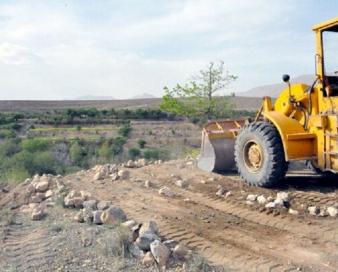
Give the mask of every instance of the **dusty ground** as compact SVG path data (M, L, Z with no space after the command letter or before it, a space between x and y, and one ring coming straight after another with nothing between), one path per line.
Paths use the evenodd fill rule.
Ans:
M131 170L131 179L123 181L94 181L91 173L80 172L63 178L67 185L74 189L87 190L102 200L110 200L121 207L130 217L140 222L153 218L159 225L161 235L168 239L173 239L192 248L207 259L210 263L227 271L338 271L338 218L310 216L307 210L307 206L314 205L321 207L337 204L338 182L326 180L307 172L290 173L282 186L273 189L255 188L244 185L235 174L226 176L205 173L199 170L193 165L187 165L185 160L167 162L160 165L152 165ZM2 247L8 254L0 256L0 261L13 264L23 263L22 267L36 260L42 260L41 271L44 264L62 271L146 271L152 270L136 266L133 259L123 263L119 269L115 268L109 258L100 253L100 245L84 248L77 244L81 239L69 238L83 235L86 231L93 231L99 235L107 230L96 230L95 228L68 222L71 212L55 208L42 222L27 222L16 214L15 222L4 234ZM288 214L287 209L268 210L258 204L247 206L245 199L251 193L274 197L279 190L289 192L291 207L299 211L299 215ZM172 189L177 194L172 199L158 194L158 189L165 185ZM220 198L215 195L219 184L232 193L226 198ZM174 185L177 179L185 179L190 185L184 189ZM9 198L6 194L1 196L0 205L5 204ZM150 180L154 185L150 188L145 188L144 180ZM58 223L67 227L52 227ZM23 190L20 186L13 191Z

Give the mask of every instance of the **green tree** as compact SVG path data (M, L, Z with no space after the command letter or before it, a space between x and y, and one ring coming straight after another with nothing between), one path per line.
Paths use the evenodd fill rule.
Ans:
M108 159L106 160L111 159L111 158L113 154L113 153L112 149L109 143L108 142L104 142L100 147L98 150L98 156L101 158Z
M139 148L143 149L145 146L147 142L143 139L140 139L137 141Z
M174 114L186 116L191 118L194 117L206 117L209 119L217 117L219 116L218 110L232 109L228 99L223 95L221 100L218 93L228 87L230 83L237 79L237 77L231 74L225 69L223 60L219 62L216 64L211 61L205 70L200 70L197 75L193 76L193 80L183 85L178 84L171 90L166 87L164 88L165 94L162 99L161 109Z
M72 162L77 165L81 165L83 161L83 160L87 153L85 149L77 142L79 141L75 141L70 147L69 151L69 155Z
M141 153L139 149L135 147L133 147L128 150L128 154L131 159L134 159L140 155Z

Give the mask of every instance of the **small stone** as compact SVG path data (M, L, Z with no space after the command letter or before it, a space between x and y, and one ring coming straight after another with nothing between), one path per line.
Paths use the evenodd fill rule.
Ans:
M254 205L254 202L249 200L247 200L246 203L246 205L250 206Z
M298 211L293 209L289 208L288 212L290 213L288 214L297 215L300 213Z
M102 216L103 211L99 210L97 211L93 211L93 223L96 224L102 224L101 216Z
M225 194L225 198L227 198L231 196L232 195L231 191L229 191Z
M177 245L176 245L173 251L174 255L180 259L185 259L185 258L189 252L189 250L184 246L179 244Z
M77 213L76 214L73 219L74 219L74 221L79 223L83 223L84 221L83 211L82 210Z
M145 254L143 252L137 245L133 244L129 247L129 251L134 258L139 258L137 259L143 258Z
M109 208L111 204L111 201L99 201L97 204L97 209L100 210L105 210Z
M265 208L272 209L276 207L276 203L274 202L268 202L265 206Z
M142 263L143 265L148 267L153 265L155 264L155 260L151 252L147 252L144 256L142 260Z
M167 197L174 197L175 195L173 191L168 187L166 186L164 186L159 189L159 194L163 195Z
M142 235L148 232L157 234L158 235L159 230L157 225L155 221L150 220L150 221L143 223L139 231L139 235Z
M111 177L112 181L115 181L119 179L119 177L117 173L113 173L112 175L111 173Z
M84 201L83 204L83 208L91 209L92 210L96 210L97 208L97 201L95 200L86 200L88 201Z
M220 187L216 193L216 196L220 197L224 197L225 192L226 194L226 189L221 186Z
M146 161L143 157L142 159L137 160L136 165L138 167L142 167L146 166Z
M188 166L194 165L194 162L193 161L189 161L185 164Z
M253 194L249 194L246 199L246 200L251 201L256 201L257 197L257 195Z
M314 215L314 216L319 214L320 212L320 211L319 207L315 206L310 206L309 208L308 206L308 211L310 215Z
M108 224L113 225L118 224L122 222L126 221L127 218L124 212L120 207L114 206L110 206L107 210L103 211L102 215L101 216L101 220L103 224Z
M147 188L151 188L152 186L152 182L150 180L146 180L145 183L145 187Z
M186 180L176 180L175 183L175 185L181 188L185 188L188 187L189 184L188 183Z
M289 197L288 193L284 192L278 192L276 198L276 200L280 200L284 202L289 202Z
M89 209L84 208L83 210L82 208L82 212L84 221L85 222L89 224L93 222L93 211Z
M48 190L49 186L49 180L45 178L43 179L45 180L40 181L35 184L35 190L39 192L44 192Z
M130 229L131 229L138 224L137 223L135 220L129 220L124 222L121 224L121 225Z
M337 217L338 212L337 208L333 207L331 207L331 206L327 208L327 213L332 217Z
M129 179L130 176L130 172L126 170L122 170L118 171L118 176L122 179Z
M287 202L286 202L281 199L275 199L274 202L276 206L280 206L280 207L284 206Z
M178 243L174 240L170 239L172 240L167 240L163 241L163 244L168 247L168 248L173 250Z
M159 265L161 267L165 267L170 255L170 250L158 240L156 240L150 244L150 248L151 252L154 257L154 258Z
M38 208L33 209L31 216L31 219L35 221L37 220L41 220L44 216L45 214L42 208L40 207L36 207Z
M206 180L201 180L200 183L202 184L206 184L207 183Z
M261 195L257 197L257 202L262 205L266 204L267 202L267 200L265 196L263 195Z
M52 197L53 195L53 191L51 190L47 190L44 197L47 199L48 198Z
M136 167L135 162L131 160L130 160L126 163L125 167L129 168L133 168Z
M33 195L32 197L31 195L29 202L32 203L41 203L42 201L41 197L40 197L37 195Z
M29 184L26 189L26 191L30 194L34 193L36 191L34 186L31 184Z
M148 232L147 232L142 235L141 235L137 238L135 242L139 247L139 248L143 250L148 251L150 250L150 245L153 241L158 240L159 240L159 238L156 234Z

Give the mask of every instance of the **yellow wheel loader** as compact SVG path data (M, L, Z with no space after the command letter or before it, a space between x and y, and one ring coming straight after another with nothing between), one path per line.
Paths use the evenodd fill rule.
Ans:
M202 134L202 146L198 165L202 170L223 172L237 170L242 178L249 184L257 186L270 186L282 180L288 170L288 162L295 161L304 161L319 173L332 173L338 176L338 46L338 17L317 25L313 28L316 38L316 52L315 56L316 78L311 86L304 84L290 84L288 74L282 77L287 86L273 103L270 97L264 97L262 105L254 120L227 120L210 122L204 128Z

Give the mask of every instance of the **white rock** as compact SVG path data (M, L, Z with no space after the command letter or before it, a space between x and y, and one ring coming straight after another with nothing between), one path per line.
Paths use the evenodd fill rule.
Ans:
M77 212L73 219L74 219L74 221L79 223L83 223L84 221L83 211L81 210L78 212Z
M188 254L189 252L188 248L185 247L185 246L178 244L178 246L177 244L173 250L174 255L180 259L184 259Z
M124 212L120 207L115 206L111 206L101 214L101 220L103 224L108 224L113 225L118 224L122 222L126 221L127 218L125 213Z
M332 217L337 217L338 212L337 208L331 206L327 208L327 213Z
M118 172L118 176L122 179L129 179L130 175L130 172L127 170L119 170Z
M130 229L131 229L138 224L137 223L135 220L128 220L124 222L121 224L121 225Z
M188 183L186 180L176 180L175 183L175 185L181 188L185 188L188 187L189 184Z
M52 197L53 195L53 191L51 190L47 190L45 194L45 197L46 199Z
M147 252L144 256L142 260L142 265L146 266L148 266L146 267L151 266L155 264L155 260L151 252Z
M150 248L151 252L154 257L154 258L159 265L160 267L164 267L166 264L169 258L170 254L170 250L158 240L156 240L150 244Z
M231 191L229 191L225 194L225 198L227 198L231 196L232 195Z
M111 204L111 201L99 201L97 204L97 209L100 210L104 210L109 208Z
M276 203L274 202L270 202L266 204L265 207L266 208L270 208L268 209L275 208L276 207Z
M288 212L293 215L297 215L300 213L296 210L292 210L294 209L289 208Z
M136 166L138 167L142 167L146 166L146 160L144 159L138 159L136 162Z
M158 227L155 221L150 220L150 221L143 223L139 231L139 235L141 236L146 233L148 232L153 233L158 235L158 231L159 231Z
M159 190L159 194L163 195L167 197L174 197L175 195L175 194L169 187L165 186L161 187Z
M247 200L246 203L246 205L250 206L254 205L254 202L249 200Z
M150 180L146 180L145 183L145 187L148 188L152 187L152 182Z
M265 196L263 195L261 195L257 197L257 202L262 205L266 204L267 202L267 200Z
M126 163L125 167L132 168L136 167L136 165L134 161L130 160Z
M49 186L49 181L47 177L41 177L41 180L37 182L36 182L34 186L36 191L40 192L44 192L48 190Z
M280 201L280 200L284 202L289 202L289 196L287 192L278 192L276 198L276 200Z
M221 186L219 186L219 188L217 192L216 191L216 196L220 197L224 197L225 192L226 194L226 189Z
M44 210L40 207L36 207L38 208L34 208L31 215L31 219L34 220L41 220L44 216L45 215Z
M246 200L251 201L256 201L257 197L257 195L255 194L249 194L246 199Z
M285 205L283 204L287 203L283 200L281 199L275 199L274 202L276 206L280 206L281 207Z
M315 206L310 206L309 208L308 206L308 211L310 215L317 215L321 212L320 211L319 207Z

